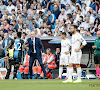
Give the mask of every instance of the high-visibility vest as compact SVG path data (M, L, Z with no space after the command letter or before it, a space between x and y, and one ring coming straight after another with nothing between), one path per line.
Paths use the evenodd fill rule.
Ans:
M51 61L53 62L48 63L48 68L51 69L55 69L56 68L55 59L55 58ZM49 55L49 60L53 55L55 57L52 53ZM47 62L47 53L44 57L44 58Z
M34 74L38 73L38 69L35 65L33 68L33 72Z
M13 57L14 53L14 49L11 49L7 52L9 52L9 57Z
M24 62L24 66L29 66L29 63L30 57L27 53L25 56Z

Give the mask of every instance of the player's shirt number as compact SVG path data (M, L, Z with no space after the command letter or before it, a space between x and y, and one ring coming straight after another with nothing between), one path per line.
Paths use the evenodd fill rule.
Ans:
M14 45L15 50L21 50L21 43L18 43Z

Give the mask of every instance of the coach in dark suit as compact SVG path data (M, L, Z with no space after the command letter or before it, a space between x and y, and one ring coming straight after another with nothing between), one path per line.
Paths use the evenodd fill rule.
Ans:
M31 32L31 38L28 38L27 42L29 47L28 53L30 56L29 67L30 79L32 79L32 67L35 59L38 59L39 63L42 68L44 75L45 79L47 77L46 72L44 66L42 62L42 60L41 55L42 57L41 52L44 53L44 48L40 39L36 37L35 36L35 32Z

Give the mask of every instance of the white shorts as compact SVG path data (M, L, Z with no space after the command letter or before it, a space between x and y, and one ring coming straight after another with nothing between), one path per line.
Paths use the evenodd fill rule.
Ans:
M70 59L69 63L76 64L80 64L82 55L82 52L78 52L76 53L72 53Z
M61 53L60 59L60 63L58 64L63 65L69 65L70 54L67 55L63 53L62 55Z

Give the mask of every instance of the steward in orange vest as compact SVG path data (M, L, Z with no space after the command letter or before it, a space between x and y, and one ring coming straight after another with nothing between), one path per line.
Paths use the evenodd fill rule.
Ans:
M55 60L55 56L51 53L51 49L49 48L46 49L47 54L45 55L44 55L43 59L43 63L46 64L47 64L48 68L51 69L55 69L56 67Z
M22 65L19 67L19 71L20 71L22 79L28 79L29 66L29 62L30 56L27 54L26 53L24 60L24 65Z

